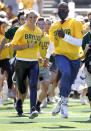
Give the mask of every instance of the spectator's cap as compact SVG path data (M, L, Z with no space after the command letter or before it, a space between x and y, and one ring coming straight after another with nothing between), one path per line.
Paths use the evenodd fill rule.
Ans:
M4 18L8 16L7 15L5 11L0 11L0 18Z

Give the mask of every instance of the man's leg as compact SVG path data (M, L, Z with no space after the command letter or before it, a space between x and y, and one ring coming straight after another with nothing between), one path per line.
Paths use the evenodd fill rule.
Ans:
M40 67L39 74L40 83L41 87L41 91L39 95L36 107L36 108L39 113L41 110L40 109L40 105L45 98L46 98L48 90L49 82L50 79L49 70L43 67Z
M8 91L8 97L13 98L15 98L15 95L12 90L13 88L12 74L11 66L9 62L9 59L6 59L2 60L2 69L7 72L7 77Z
M71 85L74 81L78 72L80 64L80 60L74 61L69 60L69 59L64 56L56 55L56 59L55 57L56 63L59 69L62 73L62 78L60 86L60 92L61 100L58 101L60 102L58 102L56 107L53 109L52 114L54 115L58 113L61 108L61 116L65 118L69 117L68 116L67 105L68 101L68 97L70 93L71 89ZM56 111L55 113L55 109L59 109Z
M26 68L26 62L25 64L19 61L18 62L17 60L15 69L16 75L16 80L18 88L18 99L16 105L16 109L18 113L19 116L22 116L23 115L22 104L23 95L26 93L27 87L26 81L28 73L28 70Z
M30 101L31 109L30 118L33 119L33 118L38 116L38 112L36 111L36 107L37 93L37 87L38 79L39 67L38 62L30 62L30 67L29 76L29 80L30 94Z

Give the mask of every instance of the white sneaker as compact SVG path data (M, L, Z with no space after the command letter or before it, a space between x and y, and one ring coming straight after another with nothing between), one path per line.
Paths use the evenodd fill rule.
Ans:
M54 108L53 107L52 114L54 116L56 115L60 112L61 108L61 99L59 99L59 100Z
M61 117L64 118L68 118L68 109L67 105L68 101L68 97L65 97L61 96L61 104L62 102L61 106L61 110L60 114L61 112Z
M61 111L60 111L62 119L63 118L68 118L68 110L67 105L63 104L61 104Z
M83 105L87 105L88 103L86 97L87 96L84 96L80 95L81 104Z
M43 108L47 107L47 99L45 98L42 103L40 107Z
M29 117L31 119L32 119L38 116L38 111L34 110L36 111L32 111Z

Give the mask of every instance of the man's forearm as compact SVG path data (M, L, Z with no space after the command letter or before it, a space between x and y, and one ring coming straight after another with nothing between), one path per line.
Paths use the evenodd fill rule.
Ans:
M62 39L65 41L71 44L71 45L78 46L78 47L82 46L82 39L79 39L66 34L64 35L66 36Z
M29 48L29 45L27 44L25 45L14 45L11 47L15 50L23 50Z
M6 38L4 37L1 42L0 45L0 52L2 50L6 42Z

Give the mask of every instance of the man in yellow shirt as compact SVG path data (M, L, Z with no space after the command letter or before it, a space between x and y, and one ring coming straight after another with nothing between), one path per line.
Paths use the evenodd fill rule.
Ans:
M38 113L35 108L36 104L37 93L37 89L38 73L39 68L38 63L39 46L39 42L41 37L41 33L40 29L36 26L35 27L36 21L38 16L37 13L32 10L29 10L26 14L26 23L17 30L11 44L14 50L17 50L16 57L16 64L15 66L16 78L19 92L22 94L24 94L25 93L27 88L26 81L27 75L29 78L30 96L31 109L30 118L34 118L34 117L38 116ZM21 99L18 99L19 107L18 104L16 109L17 111L19 116L23 116L22 103Z
M47 51L47 53L45 63L45 67L48 62L50 55L53 52L52 47L54 43L54 51L56 55L55 56L55 62L58 68L62 74L62 78L60 86L60 96L61 98L57 104L56 107L53 108L52 115L56 115L57 113L61 112L61 117L64 118L68 118L68 110L67 108L68 98L71 91L71 86L75 79L77 75L80 65L80 58L83 54L83 51L81 47L82 41L82 36L83 38L82 32L83 28L82 23L74 19L68 17L69 10L68 8L68 4L64 2L60 3L59 2L58 9L58 13L60 20L55 22L51 27L49 32L49 36L51 41L51 43Z
M44 18L39 18L37 22L37 26L41 29L42 33L42 35L41 39L39 43L40 55L42 57L43 61L41 64L39 61L39 85L38 83L39 87L40 85L41 91L38 98L36 106L36 110L40 113L41 109L40 111L40 106L41 102L45 99L47 95L48 89L50 78L49 69L46 68L42 65L44 65L44 61L46 57L47 49L50 42L49 38L49 34L48 36L44 31L45 27L45 22Z

